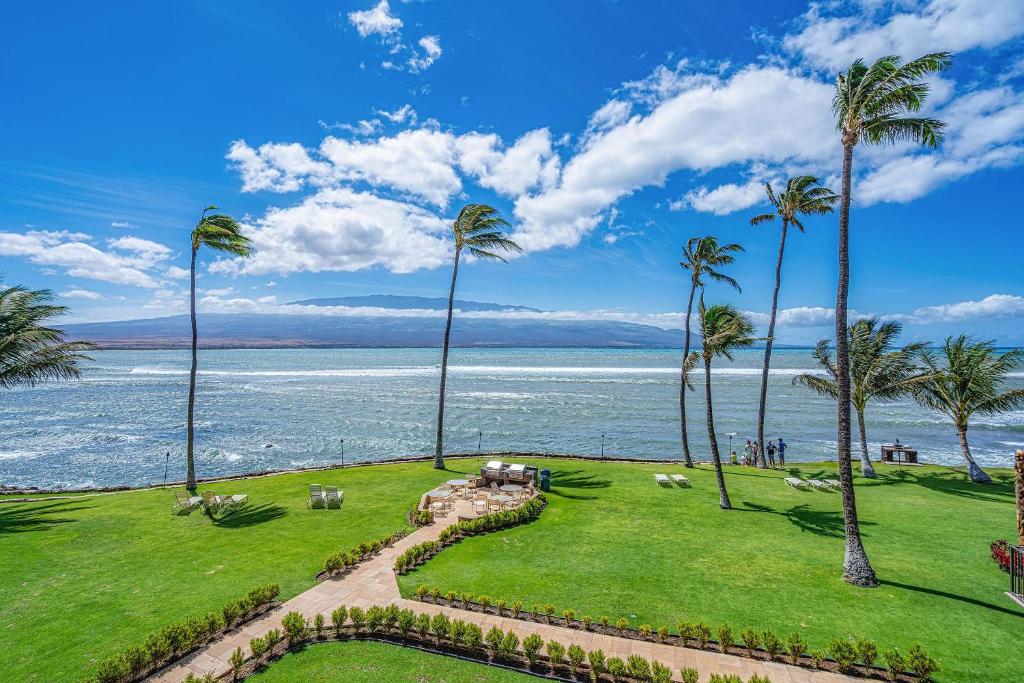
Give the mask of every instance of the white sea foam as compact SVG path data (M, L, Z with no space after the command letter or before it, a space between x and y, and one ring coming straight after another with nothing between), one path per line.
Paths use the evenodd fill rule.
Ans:
M11 451L0 451L0 460L12 460L33 459L38 457L43 454L37 451L17 450Z
M448 368L450 373L468 375L546 375L561 376L584 375L677 375L681 369L672 367L548 366L486 366L482 365L462 366L455 365ZM422 376L436 375L440 367L413 367L361 368L273 370L200 370L198 374L206 376L246 377L385 377ZM178 376L187 375L189 370L146 367L135 367L129 371L131 375ZM758 376L763 372L760 368L741 368L721 367L712 369L712 374L723 375ZM770 370L770 375L791 376L802 374L820 374L819 370L812 368L776 368Z

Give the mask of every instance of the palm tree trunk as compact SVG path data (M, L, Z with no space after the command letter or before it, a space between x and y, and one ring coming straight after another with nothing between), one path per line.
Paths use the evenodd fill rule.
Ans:
M847 309L849 282L849 211L851 195L853 143L844 140L844 147L839 224L839 272L835 312L838 428L837 439L839 473L845 524L845 554L843 580L861 587L877 587L878 581L864 549L859 528L853 484L851 457L851 396L847 318Z
M963 456L967 464L969 477L974 483L988 484L992 483L991 477L977 465L971 454L967 438L967 427L966 426L958 427L958 433Z
M436 469L444 469L443 444L445 394L446 378L449 350L449 344L453 310L453 302L460 257L460 250L456 249L451 281L448 303L447 318L443 342L443 348L441 370L435 449L435 461L434 465Z
M686 420L686 376L685 365L690 352L691 334L690 318L692 311L692 306L697 283L692 282L689 297L686 316L684 323L684 345L681 374L679 401L680 409L680 423L682 450L685 462L685 467L692 468L694 465L689 450Z
M768 383L770 362L773 344L778 302L778 296L781 284L781 271L788 228L788 221L783 218L780 242L775 273L775 281L763 364L758 417L757 440L759 447L755 462L758 467L766 468L764 427L766 408L767 387Z
M870 461L868 452L866 435L864 411L858 407L857 412L861 451L861 475L867 478L876 478L876 474Z
M731 509L731 505L727 491L715 432L712 402L711 375L711 359L705 355L706 419L712 456L720 495L720 508L725 509Z
M186 488L192 492L197 489L194 464L194 418L195 396L197 365L197 330L196 307L196 262L197 248L193 246L191 258L190 301L191 325L191 361L187 420L187 473Z

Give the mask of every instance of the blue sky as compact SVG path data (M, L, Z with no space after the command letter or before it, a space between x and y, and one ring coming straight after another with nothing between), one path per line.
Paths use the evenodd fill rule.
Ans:
M708 299L732 301L762 322L769 305L778 230L749 227L749 217L764 210L762 183L811 172L838 190L839 146L829 110L833 75L857 56L954 50L955 67L934 80L930 111L950 124L941 149L858 148L852 221L852 309L904 320L908 337L931 339L962 331L1012 344L1024 342L1024 238L1016 201L1024 181L1024 4L1017 0L861 0L857 2L494 2L361 2L79 3L10 7L0 30L0 81L7 105L0 112L0 270L6 282L54 289L79 321L148 317L185 312L189 231L208 202L242 219L259 252L246 264L201 255L201 310L294 312L286 302L307 297L385 293L444 296L449 275L450 243L444 230L463 202L493 203L509 218L526 254L507 264L470 264L460 273L459 297L537 307L575 317L611 318L678 326L687 291L678 252L687 237L709 233L747 247L733 270L743 294L711 288ZM836 220L815 218L786 245L779 339L803 344L829 334L835 284Z

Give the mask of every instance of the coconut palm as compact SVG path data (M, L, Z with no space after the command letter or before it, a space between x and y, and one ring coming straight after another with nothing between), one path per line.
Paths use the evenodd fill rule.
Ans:
M699 304L702 338L703 336L701 355L704 361L706 404L706 420L713 461L720 495L720 507L724 509L731 508L723 474L719 450L715 433L712 397L712 380L711 369L713 357L720 356L732 360L732 352L736 349L750 346L755 342L754 327L749 318L729 304L717 304L705 309L702 292Z
M834 204L840 199L829 189L821 186L818 178L808 175L791 178L787 181L785 191L776 195L770 183L766 183L765 190L773 211L755 216L750 221L753 226L775 221L777 216L781 221L780 241L775 271L775 278L769 322L765 347L757 425L757 442L759 446L755 463L760 467L766 467L763 446L767 391L771 355L773 346L783 258L789 225L793 225L803 232L804 226L800 217L808 215L820 215L832 213Z
M452 227L455 250L443 344L435 450L435 468L444 470L443 447L445 389L454 296L461 255L464 249L479 259L506 261L499 251L508 254L522 252L521 248L501 231L510 224L492 207L481 204L467 204L460 211Z
M861 474L871 479L876 476L868 455L865 421L865 411L870 400L890 401L911 393L916 385L927 378L927 373L922 372L915 359L924 348L925 344L913 343L900 348L894 347L903 325L894 321L880 323L877 317L857 321L849 327L851 402L857 416L861 448ZM793 377L793 385L801 384L824 396L835 399L838 394L837 369L827 340L819 340L813 354L827 375L803 374Z
M934 352L928 349L921 351L920 357L929 373L928 378L916 386L915 397L922 405L944 414L953 420L958 433L962 454L967 464L969 476L976 483L991 483L991 478L977 465L971 454L967 437L969 422L973 415L992 415L1024 407L1024 389L1002 390L1009 372L1024 364L1024 350L1017 349L998 354L991 342L974 340L968 336L948 337L941 350L941 363Z
M91 359L84 352L95 347L90 343L78 341L66 341L64 330L47 326L51 319L67 314L68 307L53 304L53 294L48 290L30 290L20 286L7 287L0 285L0 388L11 388L24 385L31 386L47 380L72 379L80 375L79 363Z
M849 278L849 211L851 196L853 151L859 143L878 144L908 141L934 147L941 141L944 124L934 118L903 116L907 112L919 111L930 90L921 78L950 66L951 54L939 51L905 63L897 56L882 56L869 67L858 58L847 71L837 77L832 107L843 149L841 198L840 202L837 300L835 310L838 426L837 441L840 485L842 493L846 546L843 579L853 584L864 587L876 587L878 582L864 549L860 535L852 480L850 407L851 403L847 317Z
M684 322L684 344L679 397L681 438L685 467L694 467L689 449L686 420L686 391L688 386L692 389L688 375L687 362L690 356L691 336L691 326L690 321L695 293L699 287L703 291L706 278L713 281L728 284L740 292L740 287L735 279L722 273L719 269L734 262L734 254L743 251L743 247L738 244L719 245L716 238L712 236L690 238L683 249L683 258L680 264L683 269L689 272L691 288L689 294L686 315Z
M194 460L194 416L197 363L196 272L197 255L200 248L204 246L219 252L241 257L247 257L253 254L250 239L242 234L240 227L234 218L221 214L206 214L219 208L213 204L204 209L200 220L191 233L190 302L191 328L191 361L187 421L187 475L186 488L194 491L196 487Z

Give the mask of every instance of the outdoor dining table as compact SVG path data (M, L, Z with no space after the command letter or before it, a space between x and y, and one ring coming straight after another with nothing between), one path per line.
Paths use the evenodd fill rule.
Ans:
M523 487L520 485L511 484L507 484L499 487L501 491L508 493L514 493L523 490Z
M491 496L491 500L498 502L503 506L508 503L512 502L515 499L511 496L502 494Z
M434 489L436 490L429 491L426 495L431 498L445 498L449 497L453 495L452 491L448 490Z
M453 480L448 480L447 484L453 487L464 487L468 485L468 480L464 479L451 479Z

